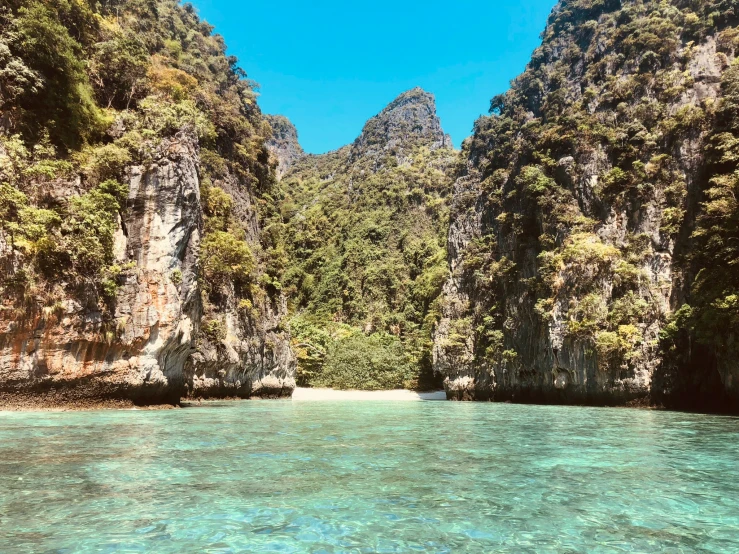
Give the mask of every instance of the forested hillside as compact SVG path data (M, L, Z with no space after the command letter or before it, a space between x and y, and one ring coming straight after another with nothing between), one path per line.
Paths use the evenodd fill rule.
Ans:
M440 313L436 301L447 274L445 241L448 224L448 204L457 157L441 128L432 96L418 88L401 94L377 116L369 120L355 143L324 155L298 158L281 181L281 233L285 242L285 269L283 285L290 299L292 341L298 357L298 382L309 385L367 389L432 387L435 382L431 369L431 327Z
M234 393L249 394L253 384L276 368L288 380L293 360L280 321L284 300L263 272L271 245L260 231L260 207L268 204L276 181L265 142L272 132L257 107L255 90L211 26L199 19L192 5L170 0L10 0L0 10L0 244L2 311L0 315L0 379L2 388L11 392L84 380L92 395L178 397L186 389L206 394L230 387Z
M468 168L455 186L449 241L453 274L445 288L443 319L436 334L435 367L447 376L447 388L451 397L606 403L641 401L716 408L731 405L739 398L736 336L738 315L737 140L737 48L739 44L739 5L729 1L653 1L572 0L558 3L526 71L513 81L510 91L491 100L490 115L476 122L473 136L463 146Z

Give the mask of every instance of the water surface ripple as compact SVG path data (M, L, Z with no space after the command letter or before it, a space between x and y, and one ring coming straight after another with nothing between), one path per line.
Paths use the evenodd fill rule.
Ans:
M0 413L0 553L51 553L420 552L600 553L605 552L739 552L739 418L639 410L433 402L405 403L301 403L286 401L232 402L181 410L53 413Z

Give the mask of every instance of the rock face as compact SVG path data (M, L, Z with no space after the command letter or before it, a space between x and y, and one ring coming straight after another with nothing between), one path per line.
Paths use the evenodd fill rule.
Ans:
M239 313L238 306L229 299L224 313L226 324L226 337L217 344L204 340L191 359L186 372L188 381L188 397L212 398L235 397L245 398L257 396L267 398L290 397L295 387L295 357L290 347L289 336L281 327L286 310L284 296L277 305L264 304L260 319L255 322L245 322Z
M203 318L208 321L218 321L224 328L224 336L217 341L203 333L199 339L197 352L191 358L187 371L189 397L273 397L290 396L295 386L296 359L290 347L290 336L283 321L287 315L286 299L280 292L274 291L269 295L260 294L253 296L248 309L242 308L233 287L220 292L214 303L205 306ZM237 179L230 175L214 182L233 198L236 214L241 228L245 230L247 243L258 246L260 230L253 199L247 188L241 185ZM256 272L262 276L262 269L259 265Z
M434 369L442 374L449 399L598 404L656 403L673 407L736 410L739 406L736 390L737 363L706 347L678 345L687 354L675 360L675 343L664 334L677 309L686 302L695 272L687 257L707 183L706 150L712 131L712 107L721 97L721 75L733 58L734 49L715 50L721 27L709 28L708 35L693 41L681 16L673 19L669 8L608 1L593 8L562 1L552 12L543 42L524 74L514 81L512 91L493 100L491 116L480 119L464 147L468 167L455 184L448 244L451 275L444 288L443 316L434 333ZM664 52L638 55L639 31L663 23ZM664 83L677 76L678 88L667 92ZM644 112L647 103L655 112Z
M379 158L390 153L400 157L419 145L424 145L433 150L444 147L452 148L450 136L444 134L436 109L434 96L417 87L401 94L377 115L367 121L360 135L352 145L350 160L354 161L362 157Z
M198 396L205 392L209 396L290 395L294 386L294 361L286 331L276 331L285 312L284 299L260 312L251 327L234 327L222 348L204 347L199 335L203 316L198 252L202 229L198 141L184 132L160 145L152 164L128 168L129 195L115 242L116 263L122 268L118 289L110 313L102 313L93 294L67 298L53 311L6 305L0 313L0 403L10 405L30 401L87 404L123 400L139 404L176 403L183 395ZM248 194L243 192L241 210L255 219L250 240L256 240L259 231ZM237 307L228 304L224 309L227 318L235 322Z
M267 142L267 146L278 162L276 173L278 179L282 177L292 167L294 163L305 155L303 150L299 143L297 130L293 124L286 117L278 115L266 115L265 117L273 131L271 139Z
M117 399L128 399L138 403L178 401L185 389L183 368L194 347L194 339L199 327L200 304L197 282L197 251L201 226L197 144L185 134L161 145L155 161L150 167L130 167L128 206L116 237L116 260L123 268L112 318L106 318L97 307L96 297L69 298L53 313L39 312L32 306L22 318L3 318L0 329L0 387L5 394L27 395L55 390L73 401ZM177 285L171 277L176 272L182 276Z

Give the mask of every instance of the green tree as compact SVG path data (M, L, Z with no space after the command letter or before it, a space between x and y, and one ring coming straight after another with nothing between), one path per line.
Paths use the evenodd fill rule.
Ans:
M86 74L81 45L70 35L69 31L61 22L58 15L47 3L32 0L19 9L16 17L12 19L12 31L8 33L11 54L22 60L25 65L43 80L44 87L32 87L17 97L17 104L22 112L22 122L27 133L34 137L39 136L46 127L55 143L66 148L75 148L99 131L103 122L101 113L94 101L92 90Z
M118 33L109 40L94 45L94 52L89 64L89 73L101 102L109 108L127 109L131 107L132 103L144 97L147 89L147 73L149 66L149 54L144 44L136 37L129 33Z
M222 231L215 231L206 235L202 242L200 254L206 286L217 288L231 283L240 286L248 283L255 266L254 258L248 245L245 241L237 239L230 233Z
M343 389L382 390L400 388L411 386L416 374L405 355L403 346L397 338L387 334L379 333L368 336L360 333L335 341L328 349L322 370L312 381L313 385Z

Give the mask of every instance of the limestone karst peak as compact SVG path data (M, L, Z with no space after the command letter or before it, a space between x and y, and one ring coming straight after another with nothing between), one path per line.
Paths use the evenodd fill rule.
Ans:
M451 139L445 135L436 111L435 97L418 86L400 94L378 114L367 121L360 135L355 141L352 148L352 157L377 155L384 152L402 153L420 145L427 146L433 149L443 147L451 147Z

